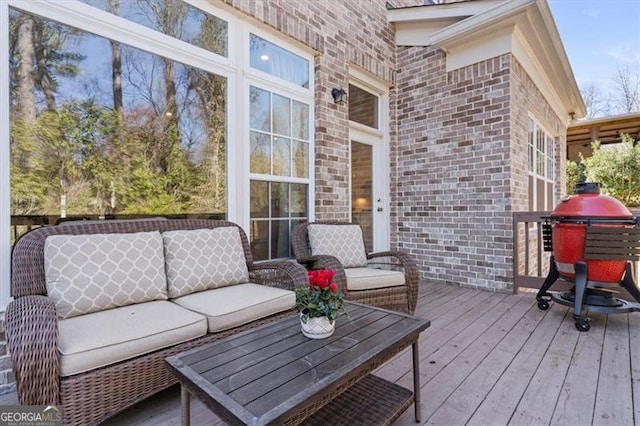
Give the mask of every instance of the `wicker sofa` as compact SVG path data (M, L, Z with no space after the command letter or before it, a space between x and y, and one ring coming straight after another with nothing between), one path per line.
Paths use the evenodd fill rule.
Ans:
M290 314L295 302L294 288L309 283L305 268L293 262L273 262L254 264L246 235L241 228L231 222L207 220L155 220L68 224L39 228L24 234L13 248L11 291L14 299L6 310L6 336L15 375L20 403L28 405L62 405L64 424L95 424L177 382L163 365L166 357Z
M416 308L419 282L419 271L413 257L407 253L396 251L366 253L362 232L359 225L347 222L333 221L301 222L292 231L292 245L295 259L309 269L331 269L335 271L334 281L349 300L383 308L413 314Z

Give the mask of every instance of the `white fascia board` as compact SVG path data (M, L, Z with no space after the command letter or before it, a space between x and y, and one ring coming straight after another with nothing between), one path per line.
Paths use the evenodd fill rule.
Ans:
M515 19L536 3L536 0L521 0L519 1L505 1L492 8L458 22L431 35L431 40L432 44L446 49L447 45L463 42L477 37L479 32L490 30L494 31L496 25L503 25L507 24L509 18Z
M505 0L481 0L477 1L432 5L406 7L406 8L391 9L387 11L387 18L388 22L397 23L417 21L423 22L427 20L436 19L464 18L482 13L484 11L505 2Z

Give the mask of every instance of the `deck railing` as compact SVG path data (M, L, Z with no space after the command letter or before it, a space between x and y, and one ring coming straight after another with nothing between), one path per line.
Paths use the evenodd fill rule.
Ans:
M11 215L11 241L12 245L19 236L30 230L43 226L48 226L57 224L63 221L82 220L119 220L149 218L160 217L172 219L209 219L224 220L226 216L225 213L188 213L183 214L125 214L103 215L70 215L63 218L58 215Z
M514 288L517 293L519 288L540 288L549 271L550 253L544 251L543 247L542 228L541 224L545 222L542 217L547 216L552 212L544 211L535 211L533 212L514 212L513 217L513 233L514 239L513 252ZM640 209L630 209L632 214L637 217L640 217Z

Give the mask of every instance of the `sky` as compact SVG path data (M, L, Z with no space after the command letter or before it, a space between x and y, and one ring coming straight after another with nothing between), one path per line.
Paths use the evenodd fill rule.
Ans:
M578 87L591 83L597 85L604 91L608 92L618 66L631 66L634 73L640 74L640 0L547 0L574 74Z

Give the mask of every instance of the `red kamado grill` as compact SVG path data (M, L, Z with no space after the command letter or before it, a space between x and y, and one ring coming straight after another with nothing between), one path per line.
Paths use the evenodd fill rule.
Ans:
M543 310L548 309L551 300L561 304L574 307L574 317L576 328L581 331L589 331L590 322L583 310L601 313L616 313L640 311L640 292L633 279L630 260L637 260L640 253L640 230L637 220L621 202L612 197L600 194L600 184L592 182L576 184L576 196L565 196L549 216L544 217L543 232L545 251L552 251L549 273L537 295L538 307ZM564 293L548 293L549 289L558 279L575 283L571 291ZM638 303L634 303L614 297L616 292L606 286L621 285Z

